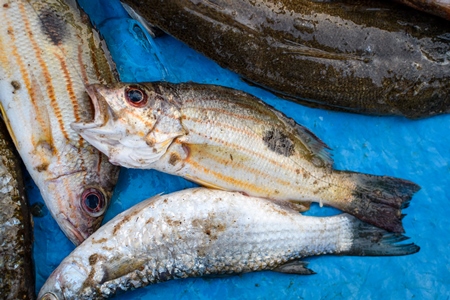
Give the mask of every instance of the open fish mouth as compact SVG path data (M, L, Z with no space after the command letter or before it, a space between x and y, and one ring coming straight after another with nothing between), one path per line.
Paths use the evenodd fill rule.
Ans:
M94 118L91 122L87 121L87 122L72 123L71 128L79 134L93 146L106 155L109 156L109 146L118 144L123 136L123 132L117 129L115 125L115 121L117 118L105 99L102 94L102 90L106 88L96 84L86 86L86 91L90 97L94 108Z
M112 111L103 97L99 91L101 88L101 86L96 84L86 86L86 91L90 98L94 108L94 119L92 122L88 122L72 123L71 128L79 133L86 130L90 129L97 128L104 126L108 121L110 119L115 118Z

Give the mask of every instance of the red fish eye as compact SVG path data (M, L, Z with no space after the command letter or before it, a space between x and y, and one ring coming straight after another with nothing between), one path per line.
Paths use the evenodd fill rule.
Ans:
M100 215L105 211L106 205L105 197L104 197L103 193L98 190L94 188L88 188L82 193L81 200L81 205L86 212L90 215L95 217Z
M131 86L125 89L125 97L128 103L133 106L136 107L142 107L146 105L148 98L146 94L143 90L138 87L134 86Z

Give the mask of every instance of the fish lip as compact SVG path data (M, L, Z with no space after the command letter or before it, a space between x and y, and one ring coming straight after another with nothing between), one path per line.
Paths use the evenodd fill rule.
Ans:
M84 234L77 229L73 224L63 213L59 214L62 225L61 227L68 238L77 246L81 244L88 236L89 235Z
M112 112L104 99L99 91L100 85L96 84L86 85L86 91L94 107L94 119L90 122L75 122L71 124L72 129L78 132L81 132L88 129L98 128L106 124L108 120L108 118L112 117ZM103 101L99 100L102 99Z

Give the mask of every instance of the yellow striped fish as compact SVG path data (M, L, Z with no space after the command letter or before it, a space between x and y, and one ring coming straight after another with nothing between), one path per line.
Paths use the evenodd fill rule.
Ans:
M49 0L26 1L22 0L0 0L0 103L1 111L16 146L30 174L37 185L52 215L69 239L75 244L79 244L99 227L118 175L118 168L111 165L103 155L87 143L69 127L70 123L77 122L92 118L93 113L89 98L85 92L85 85L91 83L110 83L115 81L113 73L110 69L99 39L93 31L86 14L79 9L75 1Z
M406 180L389 177L334 170L332 166L333 162L324 143L308 130L256 98L243 92L219 86L194 84L175 84L157 82L141 84L130 84L122 83L110 86L94 85L87 87L96 111L94 121L83 122L72 125L85 139L107 155L112 163L131 168L154 169L181 176L208 187L241 192L253 196L298 202L311 201L336 207L374 225L396 232L403 232L401 209L406 207L419 186Z

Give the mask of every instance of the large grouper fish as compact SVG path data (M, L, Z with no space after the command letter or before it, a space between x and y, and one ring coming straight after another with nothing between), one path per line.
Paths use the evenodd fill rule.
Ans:
M420 10L439 16L448 20L450 20L450 0L396 0L396 1L410 6L416 9Z
M79 244L88 236L99 227L118 177L119 168L110 164L105 156L85 141L69 127L71 123L90 119L94 115L91 102L85 91L85 85L91 83L110 83L116 81L113 72L110 68L99 38L93 30L86 14L78 8L75 1L49 0L0 0L0 108L16 147L27 169L40 191L47 207L56 221L69 239L75 244Z
M162 82L136 84L120 83L110 86L90 85L87 89L95 108L95 119L72 124L72 128L90 143L109 157L110 162L129 168L154 169L171 174L178 175L208 187L231 191L239 191L252 196L298 202L311 201L336 207L374 225L396 232L403 232L401 209L407 207L413 194L419 190L419 186L409 181L385 176L377 176L333 169L333 162L325 144L307 129L250 94L237 90L220 86L191 83L177 84Z
M26 197L21 168L21 162L4 123L0 117L0 299L11 300L19 299L26 300L35 299L34 285L34 276L32 258L32 222Z
M314 1L306 0L163 0L121 0L127 5L131 15L145 18L146 22L161 29L217 62L218 64L239 74L248 81L272 91L277 95L309 106L356 113L378 115L399 115L411 118L420 118L450 112L450 22L393 2L369 0Z
M330 217L310 217L301 215L288 205L261 198L250 197L237 193L200 188L176 192L168 195L160 195L142 202L115 217L87 239L62 261L46 281L38 296L39 300L104 299L115 295L117 291L134 289L151 284L180 278L239 273L266 270L297 274L314 274L300 259L304 257L326 254L365 256L382 256L405 255L416 253L420 248L414 244L398 244L408 238L400 234L391 233L362 222L346 213Z

